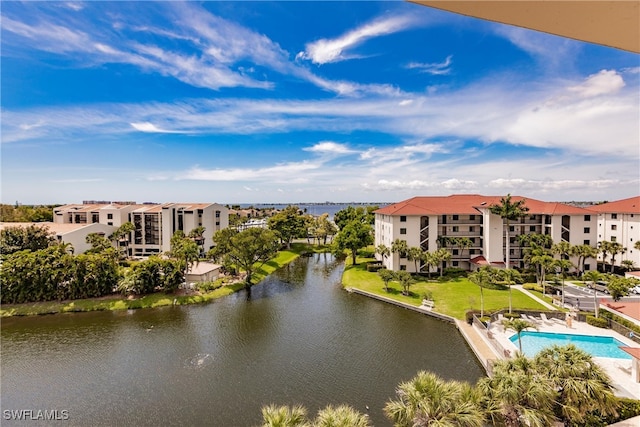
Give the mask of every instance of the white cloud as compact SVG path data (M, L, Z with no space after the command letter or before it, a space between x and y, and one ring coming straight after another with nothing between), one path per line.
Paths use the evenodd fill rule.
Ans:
M293 162L281 164L269 167L253 168L205 169L196 167L177 177L179 179L214 181L257 181L268 180L272 182L291 182L305 177L299 175L310 171L317 170L321 164L307 161L301 162Z
M350 49L359 45L367 40L372 38L397 32L407 30L414 24L414 20L409 15L380 18L359 27L335 39L321 39L306 45L304 52L299 52L296 58L310 60L316 64L322 64L346 60L352 58L346 52Z
M184 132L159 128L155 125L149 122L141 122L139 123L129 123L133 128L139 131L149 133L188 133Z
M406 68L411 69L416 69L423 73L427 73L433 75L448 75L451 71L450 65L452 64L452 55L448 55L444 62L440 63L422 63L412 62L407 65Z
M343 155L355 153L357 152L349 148L346 144L342 144L330 141L322 141L310 147L303 148L304 151L306 151L323 154L338 155Z
M615 70L601 70L599 73L589 76L582 84L569 87L568 90L576 93L583 97L591 97L615 93L622 89L625 85L623 78Z

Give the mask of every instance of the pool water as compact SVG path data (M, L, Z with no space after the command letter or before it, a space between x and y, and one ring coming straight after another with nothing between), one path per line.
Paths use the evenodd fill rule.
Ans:
M521 333L522 351L526 356L533 357L542 349L554 345L563 345L572 344L595 357L601 357L623 359L631 360L631 356L618 347L626 345L612 337L555 333L542 332L524 331ZM515 334L509 338L518 348L518 335Z

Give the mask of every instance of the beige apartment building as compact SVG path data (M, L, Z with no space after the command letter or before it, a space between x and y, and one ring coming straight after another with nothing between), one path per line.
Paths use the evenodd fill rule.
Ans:
M54 209L54 224L102 224L116 228L127 222L133 222L135 229L129 237L129 256L143 257L155 254L159 254L170 250L170 239L176 231L180 230L187 234L192 230L200 226L205 228L202 245L204 252L213 246L212 238L216 231L227 228L229 224L228 215L228 209L224 206L214 203L176 203L154 204L137 204L133 202L112 202L98 203L86 202L82 204L71 204L58 207Z
M626 250L621 254L617 254L613 265L620 266L623 260L631 260L636 268L640 268L640 251L633 246L640 240L640 196L636 196L631 198L595 205L588 208L598 213L597 224L598 241L619 242ZM611 262L610 254L606 262ZM601 253L598 260L602 260Z
M390 248L396 239L406 240L408 247L416 247L433 252L443 245L444 238L467 237L473 243L467 248L459 248L454 245L446 245L452 256L445 266L473 270L485 265L505 268L506 258L505 224L500 216L491 213L489 207L500 202L501 196L465 195L449 195L451 196L416 197L390 205L375 211L375 246L382 244ZM527 215L519 220L510 222L510 263L512 267L524 267L524 252L519 243L518 235L535 233L550 235L554 242L566 241L573 245L586 244L597 247L597 212L591 210L560 203L548 202L527 198L525 204L529 209ZM386 268L393 270L404 270L415 272L414 262L393 253L383 261ZM585 265L585 270L596 270L596 261L590 258ZM524 198L519 196L512 196L513 202ZM418 264L418 270L425 271L423 265ZM577 264L577 259L572 259L573 264Z

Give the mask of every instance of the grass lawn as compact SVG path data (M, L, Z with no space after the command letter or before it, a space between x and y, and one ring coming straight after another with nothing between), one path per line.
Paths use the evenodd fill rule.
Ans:
M423 291L428 291L432 292L435 304L434 311L459 319L465 319L465 312L470 309L480 310L480 288L465 278L457 278L445 281L441 281L435 273L430 281L422 278L414 282L410 289L411 295L406 297L400 293L402 289L398 282L393 281L389 283L390 292L385 292L383 282L377 273L366 271L366 262L375 260L372 258L358 258L355 266L351 264L351 259L347 258L343 281L344 286L363 290L417 306L421 305ZM484 289L484 310L489 312L509 307L509 290L502 290ZM511 292L513 309L545 310L544 306L521 292L514 290Z
M71 312L77 312L132 309L158 307L172 305L175 299L177 305L183 305L208 302L231 294L244 288L244 283L230 284L199 295L178 295L159 293L150 294L142 297L131 299L118 295L103 297L60 302L54 301L19 304L3 304L0 310L0 317L48 314ZM279 268L289 263L306 251L322 250L322 248L311 247L301 243L294 243L290 250L282 250L272 259L254 272L252 282L257 283Z

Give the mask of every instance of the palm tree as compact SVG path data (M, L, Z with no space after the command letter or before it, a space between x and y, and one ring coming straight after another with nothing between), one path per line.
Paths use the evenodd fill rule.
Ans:
M534 362L538 371L545 374L552 382L557 395L555 402L556 409L555 413L560 415L561 421L580 424L585 422L587 414L596 411L600 416L617 415L618 400L614 396L611 380L602 368L594 362L591 355L571 344L564 346L554 346L543 349L534 357Z
M621 261L621 265L626 271L630 271L634 269L635 268L635 264L633 260L630 260L629 259Z
M608 255L611 243L612 242L606 241L599 241L597 249L599 253L602 253L603 271L604 272L606 272L606 259Z
M329 405L318 412L316 419L312 423L313 427L338 427L342 426L347 427L370 427L371 425L368 415L361 413L350 406L346 405L342 405L335 407Z
M198 226L193 229L188 233L188 237L194 240L196 243L200 248L200 253L203 254L204 250L204 241L205 243L204 233L206 229L202 226Z
M408 251L407 252L407 259L414 262L415 272L415 273L419 273L418 262L422 260L423 256L423 251L421 248L417 247L410 247Z
M563 307L564 305L564 286L565 282L566 272L569 268L573 267L573 265L569 260L565 259L559 259L554 261L554 266L558 269L559 269L561 273L562 285L562 292L561 301Z
M290 427L303 426L307 424L306 416L307 412L305 408L301 406L296 406L292 407L284 406L269 405L262 408L263 427Z
M538 328L535 325L525 320L518 318L506 320L502 322L505 329L510 329L514 330L517 334L518 338L519 350L522 354L521 333L529 328L536 329Z
M595 284L601 278L601 274L598 271L593 270L586 272L583 276L584 281L589 281ZM597 301L597 291L594 286L594 292L593 296L594 296L595 317L598 318L599 316L599 305Z
M492 214L498 215L506 222L505 226L506 244L506 269L510 269L510 221L518 219L526 215L529 210L525 205L526 201L524 198L514 202L511 201L511 196L509 193L507 196L501 199L500 204L494 204L488 207Z
M466 237L458 237L454 239L454 243L458 248L460 250L460 254L459 254L461 257L465 249L469 249L472 245L473 243L470 238Z
M612 273L614 272L615 262L615 256L619 253L624 253L628 250L619 243L617 242L610 242L609 251L610 252L612 256L611 263L611 268L610 272Z
M403 295L409 296L410 294L409 289L412 284L413 284L413 280L410 273L406 271L402 270L395 273L396 281L397 279L403 289Z
M380 255L381 255L383 265L384 265L385 257L390 256L391 252L390 248L383 244L380 244L376 247L375 252Z
M634 249L640 250L640 240L636 241L634 245Z
M406 256L406 255L408 251L408 246L406 240L396 239L392 244L391 249L390 249L392 253L397 253L401 258Z
M483 406L489 425L503 425L509 427L527 426L532 427L545 427L551 425L555 418L552 410L554 402L555 391L550 380L536 370L533 362L522 354L518 354L515 358L495 362L493 366L493 375L489 377L484 377L479 380L477 388L483 400Z
M483 290L486 285L490 282L491 276L490 272L491 268L490 266L486 266L477 271L472 273L468 275L469 280L480 287L481 311L480 317L484 317L484 307Z
M389 293L388 283L392 280L393 280L395 276L394 272L385 268L380 268L377 272L384 284L385 291Z
M422 256L422 260L427 270L428 274L428 278L431 279L431 269L439 264L439 261L433 252L424 251Z
M504 269L506 270L499 270L499 278L507 284L509 291L509 313L513 312L512 311L512 294L511 289L512 285L522 282L522 277L520 273L516 270Z
M589 245L584 244L582 245L576 245L571 248L571 255L578 257L577 267L580 273L584 273L584 266L588 258L596 258L598 253L597 249Z
M527 256L530 264L534 266L536 271L536 275L538 282L543 288L543 294L546 294L546 273L551 270L554 260L547 249L539 248L535 248L530 250Z
M392 420L395 426L400 427L427 426L458 427L478 427L483 426L484 418L483 412L479 404L480 397L468 383L454 381L445 381L432 372L420 371L414 378L407 382L401 383L396 390L397 399L389 401L385 406L384 411L387 417Z
M435 253L433 253L434 256L437 261L438 264L442 262L442 266L440 270L440 278L441 276L442 278L445 267L444 268L444 263L449 260L452 256L450 251L444 248L439 248L441 249L437 249Z

